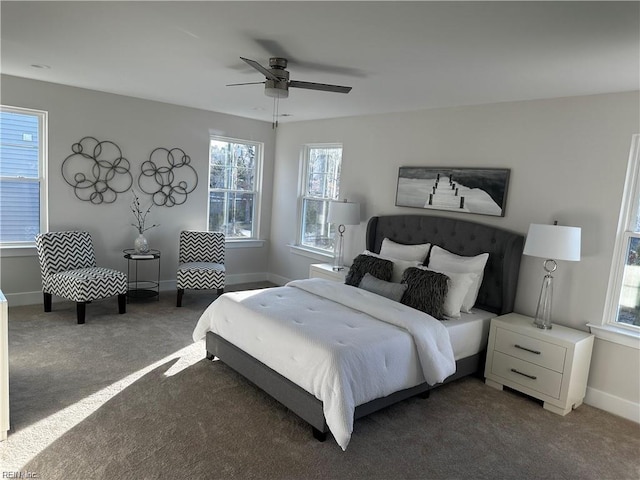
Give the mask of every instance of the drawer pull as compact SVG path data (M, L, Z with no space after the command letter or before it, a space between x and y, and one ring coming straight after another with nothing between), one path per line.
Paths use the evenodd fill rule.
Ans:
M527 374L519 371L517 369L511 368L510 371L517 374L521 375L533 380L536 380L537 378L536 376Z
M521 345L515 344L514 347L537 355L539 355L542 353L539 351L535 350L520 346Z

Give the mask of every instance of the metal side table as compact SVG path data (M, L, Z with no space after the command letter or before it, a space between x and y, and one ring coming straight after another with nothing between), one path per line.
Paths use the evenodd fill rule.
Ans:
M123 249L124 256L127 260L127 269L128 283L127 300L132 299L144 299L157 298L159 301L160 267L161 251L152 249L145 253L138 253L133 249ZM139 272L140 262L146 262L149 261L157 261L157 271L155 280L144 280L139 278ZM150 269L145 269L144 274L149 275Z

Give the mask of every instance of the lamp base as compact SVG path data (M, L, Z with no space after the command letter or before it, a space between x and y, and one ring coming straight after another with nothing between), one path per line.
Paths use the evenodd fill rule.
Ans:
M553 277L551 273L556 270L557 266L556 262L552 260L547 260L545 263L545 271L547 272L543 279L537 308L533 324L538 328L543 329L552 329L551 318L552 301L553 291ZM553 265L550 268L549 265Z
M343 236L345 229L345 225L339 225L336 233L337 241L337 246L334 245L334 258L333 271L339 271L344 269L343 252Z
M538 318L534 319L533 325L540 329L552 329L552 323L546 324L540 319L536 319Z

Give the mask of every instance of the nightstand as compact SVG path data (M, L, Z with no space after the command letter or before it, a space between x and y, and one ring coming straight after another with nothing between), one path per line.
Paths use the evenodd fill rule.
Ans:
M486 384L500 390L506 386L543 401L543 408L561 415L565 415L582 404L585 394L594 338L591 334L554 324L548 331L533 326L533 318L514 313L492 318L490 329L485 370Z
M334 272L332 264L311 264L309 271L309 278L321 278L325 279L339 282L344 283L347 274L349 269L348 266L341 270L335 271Z

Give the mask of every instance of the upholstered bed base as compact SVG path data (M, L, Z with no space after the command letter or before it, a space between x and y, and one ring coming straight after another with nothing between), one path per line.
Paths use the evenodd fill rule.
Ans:
M326 438L326 434L329 430L326 423L323 411L323 405L321 401L297 385L229 342L212 332L207 332L206 341L207 358L211 360L216 357L237 372L278 401L312 426L314 437L322 441ZM354 420L368 415L381 409L417 395L427 396L430 390L442 384L434 386L424 383L417 386L396 392L386 397L376 399L356 407L354 415ZM475 355L456 361L456 373L444 380L443 384L484 370L484 351Z

